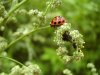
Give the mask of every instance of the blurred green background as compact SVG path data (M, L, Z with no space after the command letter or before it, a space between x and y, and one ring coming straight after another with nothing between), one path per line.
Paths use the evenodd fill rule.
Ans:
M91 75L89 69L87 69L87 63L92 62L93 62L97 69L97 71L100 75L100 0L62 0L62 5L56 8L50 8L46 15L47 18L46 21L45 25L40 26L40 27L45 26L49 26L49 24L53 17L57 16L59 15L64 17L72 24L72 28L75 29L79 30L79 31L84 37L85 43L85 47L83 50L84 54L84 58L80 61L71 63L65 64L64 63L56 53L57 46L54 42L53 40L54 34L54 29L50 28L45 29L34 32L33 34L23 39L15 44L7 50L8 56L9 56L23 63L30 61L39 65L42 71L42 74L45 75L63 75L62 71L66 68L69 68L72 72L75 75ZM0 30L0 35L4 37L8 40L11 41L9 40L13 39L12 34L17 31L18 28L30 26L30 20L29 16L25 15L16 15L17 21L10 20L8 24L7 23L7 27L6 31L2 32ZM47 7L46 2L51 0L30 0L19 9L25 9L28 11L31 9L37 9L40 11L45 11L46 7ZM0 67L0 72L4 71L5 72L9 72L12 66L11 63L11 61L1 59L3 60L1 61L5 63ZM9 4L6 4L5 2L5 9L8 10L9 10L10 6L10 1ZM1 0L3 1L5 0Z

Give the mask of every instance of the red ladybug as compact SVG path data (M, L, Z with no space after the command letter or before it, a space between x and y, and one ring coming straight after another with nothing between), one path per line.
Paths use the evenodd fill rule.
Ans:
M62 25L66 22L65 18L64 18L60 16L55 16L57 17L54 17L50 23L51 27L57 27Z

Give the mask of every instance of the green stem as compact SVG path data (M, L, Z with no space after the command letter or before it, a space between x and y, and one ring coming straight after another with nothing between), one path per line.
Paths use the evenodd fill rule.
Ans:
M17 9L22 5L28 1L29 0L23 0L23 1L17 4L8 12L7 17L8 17Z
M47 12L53 1L54 0L51 0L51 1L48 5L44 13L45 16Z
M22 66L26 66L25 65L16 60L9 57L6 57L0 56L0 58L4 58L12 61Z
M17 4L13 7L10 9L5 18L3 22L3 25L5 25L8 19L16 9L17 9L22 5L28 1L29 0L23 0L23 1Z
M31 43L31 40L28 38L27 37L25 41L28 52L28 61L32 61L32 57L34 52L33 49L33 48L30 43Z
M34 32L35 31L43 29L50 27L51 26L48 26L44 27L38 28L34 30L34 29L28 33L25 34L21 36L15 40L10 43L5 49L6 50L7 49L20 40L26 36Z

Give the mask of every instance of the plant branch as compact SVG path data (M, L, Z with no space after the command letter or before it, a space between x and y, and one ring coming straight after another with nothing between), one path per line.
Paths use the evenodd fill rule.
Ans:
M54 0L51 0L51 1L48 5L44 13L45 16L47 12L53 1Z
M17 9L22 5L28 1L29 0L23 0L23 1L17 4L13 7L10 9L5 18L3 22L3 25L5 25L8 19L16 9Z
M25 34L21 36L15 40L10 43L5 49L6 50L7 49L20 40L26 36L34 32L35 31L43 29L50 27L51 26L45 26L47 27L43 27L35 29L34 29L28 33Z
M17 9L22 5L28 1L29 0L23 0L23 1L17 4L8 12L7 17L8 17Z
M9 57L0 56L0 58L4 58L12 61L22 66L26 66L25 65L14 59Z

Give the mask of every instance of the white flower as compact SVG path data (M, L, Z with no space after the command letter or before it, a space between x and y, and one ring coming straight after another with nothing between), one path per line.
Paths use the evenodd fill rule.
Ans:
M23 66L22 70L22 74L27 75L40 75L41 71L41 70L38 65L34 64L33 66L33 64L28 62L27 65L28 66Z
M57 55L59 55L65 62L66 63L70 61L76 60L80 60L83 56L84 58L84 55L82 51L80 50L84 47L83 44L85 43L83 39L83 37L79 32L78 30L72 30L71 28L71 24L69 23L64 23L63 25L57 28L57 30L55 30L54 34L55 32L54 42L60 47L55 51L57 51ZM74 55L69 55L70 51L69 49L68 51L66 47L67 43L68 42L72 43L70 44L71 46L69 47L73 46L71 47L75 49L76 50L73 50L72 54Z
M69 69L65 69L64 71L63 69L63 73L67 75L73 75L71 71Z
M87 68L94 68L95 67L93 63L88 63L87 66Z
M40 18L43 17L43 12L38 12L38 15L36 15Z
M97 71L96 73L97 69L96 70L95 65L92 63L88 63L87 65L87 69L88 68L92 69L90 70L92 74L93 75L98 75Z
M55 51L57 51L57 55L62 56L66 55L68 52L66 49L66 47L60 47Z
M64 44L66 42L62 40L63 36L62 36L64 32L69 31L70 31L71 27L71 24L69 23L63 23L65 24L57 28L57 30L53 33L55 33L54 42L58 43L56 44L59 45Z
M6 48L8 44L5 38L1 37L0 38L0 51L2 51Z
M61 0L54 0L51 6L53 8L55 8L61 5L62 1L61 3Z
M8 75L22 75L21 72L22 71L20 67L18 65L16 66L11 69L11 73Z
M0 73L0 75L9 75L7 74L3 72L4 73Z
M2 23L4 19L5 18L0 17L0 27Z
M71 60L71 56L65 55L61 58L63 59L65 63L67 63Z
M78 48L84 48L83 44L85 43L83 39L83 37L79 32L78 30L72 30L74 31L70 31L70 35L72 36L72 41L76 44Z
M36 15L40 12L36 9L34 11L32 8L28 13L30 16Z

